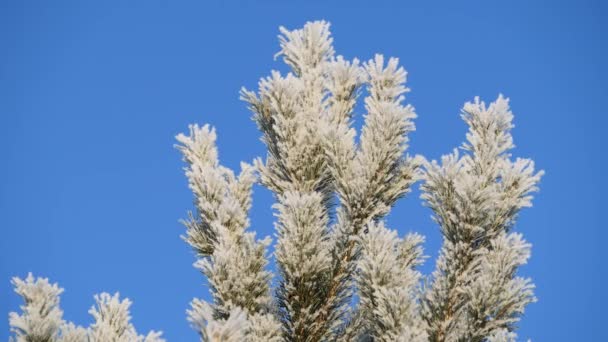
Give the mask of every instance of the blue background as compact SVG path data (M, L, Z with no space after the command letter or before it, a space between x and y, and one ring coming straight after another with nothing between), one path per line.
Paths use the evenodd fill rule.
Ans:
M185 228L177 222L193 207L179 155L173 147L175 134L186 131L189 123L210 123L217 127L222 163L233 168L265 151L245 105L237 99L239 87L256 88L258 78L283 65L272 57L278 50L278 25L296 29L309 20L331 20L337 52L349 58L369 59L377 52L398 57L409 72L410 100L419 113L409 152L437 158L462 142L466 129L458 114L462 104L477 95L490 102L501 92L510 97L515 116L515 156L532 157L546 173L532 209L523 210L517 227L533 245L533 256L521 274L533 277L539 302L529 306L521 323L520 337L541 341L608 341L606 305L606 226L599 213L606 208L605 152L607 81L607 5L601 1L541 2L449 2L378 2L373 7L362 2L255 2L228 3L196 1L173 4L168 1L64 2L1 1L0 6L0 216L0 314L19 309L20 298L11 291L10 277L31 272L60 283L66 290L61 300L66 319L88 325L92 319L87 313L96 292L118 290L133 300L133 321L140 332L159 328L170 341L197 340L184 314L192 297L208 296L203 277L192 266L194 255L180 237ZM441 242L439 233L419 199L417 190L397 205L387 222L402 233L413 229L427 236L426 251L431 257L422 270L430 273ZM262 235L272 234L272 194L256 186L251 225ZM8 338L7 318L0 320L0 339Z

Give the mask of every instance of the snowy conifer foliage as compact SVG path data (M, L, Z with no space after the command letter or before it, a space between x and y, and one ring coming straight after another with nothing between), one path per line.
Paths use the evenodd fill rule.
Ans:
M438 162L407 156L408 134L414 130L415 108L405 103L406 73L396 59L376 55L370 62L348 61L334 53L328 22L312 22L297 30L281 29L279 55L292 70L284 76L276 71L260 80L258 91L243 89L240 96L249 105L268 151L266 159L255 159L253 168L245 164L239 177L218 164L214 130L191 125L190 136L177 136L188 167L186 171L198 211L187 223L187 239L199 256L198 266L210 281L214 302L194 301L189 316L205 341L257 340L322 341L514 341L514 328L526 305L534 300L531 281L517 276L517 269L528 260L530 247L519 234L511 231L520 208L532 205L530 193L535 191L541 175L528 159L510 159L512 116L506 99L501 96L488 106L479 100L464 105L462 117L470 128L462 157L457 151ZM436 271L425 281L416 267L423 262L422 236L413 233L401 238L381 220L399 198L407 194L415 181L422 181L423 199L432 210L445 238ZM260 183L275 193L277 286L270 289L271 274L266 270L268 239L256 240L254 234L245 231L255 171ZM356 101L361 95L365 107L364 124L357 143L352 123Z
M185 239L197 255L195 265L208 280L211 300L193 299L187 317L203 341L436 341L516 341L516 325L528 303L535 301L532 281L516 275L519 267L528 261L531 246L513 229L520 208L529 207L542 173L535 170L532 160L511 158L513 117L506 98L502 97L488 105L476 98L462 108L462 118L470 128L463 146L435 162L407 154L410 133L414 130L415 109L405 101L407 74L396 59L377 55L365 63L335 55L328 22L318 21L292 31L280 28L278 55L292 70L284 75L275 70L259 81L257 90L241 89L241 98L250 108L267 150L267 156L242 164L239 173L220 165L215 129L207 125L190 125L188 134L177 135L177 147L184 157L186 178L194 196L195 211L187 215ZM15 341L160 341L160 334L153 332L144 337L136 333L128 313L130 302L105 293L95 297L97 305L90 310L96 321L88 330L63 321L58 297L62 290L44 279L13 280L18 292L25 300L21 315L11 312L10 321ZM425 260L422 235L413 232L401 237L383 221L398 199L408 194L415 183L420 181L424 203L430 207L444 239L434 273L425 276L417 269ZM252 186L257 182L275 193L275 241L255 236L247 215L252 206ZM359 133L352 127L357 101L362 99L363 125ZM276 261L276 273L269 268L270 257Z
M121 300L118 293L112 295L105 293L95 296L96 305L89 310L94 319L94 323L88 328L84 328L63 320L63 312L59 306L59 295L64 291L56 284L50 284L47 278L35 278L30 273L26 279L13 278L13 283L15 290L23 299L25 304L21 306L22 314L12 312L8 315L12 334L11 341L18 342L105 342L109 341L118 342L162 342L161 333L152 331L145 336L139 335L131 323L129 310L131 303L128 299Z
M466 152L460 157L458 151L443 157L441 163L428 163L422 187L424 193L422 197L433 211L444 237L444 243L431 284L426 290L422 300L423 306L422 314L427 324L431 340L444 341L481 341L490 336L494 339L513 339L506 332L511 331L523 312L526 305L535 300L531 280L515 276L517 268L526 263L530 253L530 244L526 243L520 234L511 231L520 208L531 206L531 193L536 191L542 172L534 172L534 162L528 159L511 160L509 151L513 146L511 133L513 115L509 108L507 99L500 96L495 102L487 106L477 98L471 103L466 103L462 111L462 118L469 126L467 141L461 148Z
M188 224L188 240L207 266L203 271L213 285L214 303L195 302L190 316L203 318L195 321L204 338L214 340L207 332L210 326L229 326L241 321L234 333L246 339L255 324L243 315L266 315L264 331L282 340L295 341L355 340L402 341L513 340L515 323L528 303L534 301L532 282L516 276L517 268L527 261L530 247L519 234L511 232L518 210L529 205L540 176L528 159L510 159L512 118L507 101L502 96L488 107L477 99L463 108L463 118L470 128L462 157L456 152L443 158L440 164L405 155L409 132L414 130L414 108L404 103L406 73L395 58L387 59L380 55L366 63L335 56L328 23L313 22L294 32L281 28L280 55L292 71L284 76L275 71L260 81L258 92L242 89L242 99L248 103L268 150L266 160L258 159L254 163L261 183L276 194L276 257L278 284L273 290L261 285L271 277L263 267L242 268L241 256L232 255L225 261L224 254L234 253L222 250L209 254L201 253L197 236L218 236L217 231L242 231L229 228L230 224L215 224L203 206L218 205L216 210L239 213L226 219L247 223L241 216L249 207L233 208L232 182L239 183L229 170L224 177L213 176L218 168L215 149L209 142L201 142L210 155L197 163L193 158L198 133L192 130L190 138L178 136L185 159L189 164L187 172L200 213ZM422 180L423 198L432 209L444 236L444 245L434 273L422 288L422 275L415 269L423 260L421 235L411 234L402 239L384 225L382 219L417 180ZM362 93L365 107L364 124L357 144L351 119L356 101ZM238 279L238 283L218 288L214 280L220 273L223 278ZM246 287L261 290L239 295L239 289L251 279L262 281ZM264 252L250 256L256 266L266 264ZM222 310L227 297L252 298L241 304L232 299L230 307ZM256 242L252 236L238 250L246 254ZM206 164L214 165L204 176L193 171ZM201 188L214 193L221 196L208 196ZM240 308L236 315L225 310ZM261 251L268 242L258 242ZM351 298L356 295L358 302L352 305ZM250 304L264 302L264 308Z

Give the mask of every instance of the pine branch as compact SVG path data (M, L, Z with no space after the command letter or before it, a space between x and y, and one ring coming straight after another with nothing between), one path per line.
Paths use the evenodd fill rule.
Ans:
M534 300L529 282L514 278L516 268L525 262L521 258L512 260L506 273L500 267L499 259L522 253L513 251L522 244L505 242L505 234L511 230L520 209L531 205L531 192L535 191L543 171L535 173L533 163L529 160L519 159L511 161L509 151L513 146L511 134L513 116L508 106L508 100L500 97L488 107L477 99L472 103L465 104L462 117L469 126L467 141L462 148L467 154L460 157L457 152L442 158L442 165L435 162L427 163L422 197L431 208L444 236L444 244L431 285L426 291L423 308L423 315L429 327L430 341L473 340L482 340L496 330L509 329L523 311L523 307ZM488 284L480 284L481 279L494 282L498 287L491 293L486 292ZM510 296L511 300L498 300L506 294ZM494 302L491 309L487 306L489 302ZM489 262L491 256L497 260Z
M193 124L190 128L190 136L178 135L177 140L182 144L177 146L182 153L187 164L186 173L191 188L195 196L198 216L195 220L191 214L191 219L187 224L187 235L186 240L198 254L199 258L195 264L208 279L212 292L214 303L209 310L207 304L198 300L192 301L192 308L189 312L189 319L198 330L205 341L216 335L206 332L216 326L231 326L232 322L247 321L247 315L268 315L267 319L272 321L270 287L271 273L267 271L266 249L271 240L256 240L255 233L245 231L249 224L247 213L251 205L251 189L255 179L254 170L249 164L241 163L242 170L237 178L231 170L219 165L215 131L207 126L199 127ZM230 316L243 312L245 318L239 319ZM280 333L275 329L274 334Z

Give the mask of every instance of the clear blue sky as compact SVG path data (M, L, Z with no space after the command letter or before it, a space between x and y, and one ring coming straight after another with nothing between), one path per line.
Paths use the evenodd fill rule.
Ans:
M532 261L521 271L535 280L539 302L528 307L519 335L537 341L608 341L606 248L607 228L599 213L606 208L606 109L608 69L607 5L603 1L499 2L381 2L371 7L363 2L279 1L230 3L195 1L178 4L167 1L49 1L4 1L0 3L0 226L0 339L8 338L7 314L21 303L8 282L12 275L24 276L30 271L50 278L66 289L61 301L67 319L86 325L92 320L87 313L96 292L117 290L134 301L132 312L138 330L161 329L171 341L197 340L184 317L189 301L196 296L208 297L202 276L192 266L195 257L179 236L185 231L178 222L192 206L180 158L173 146L175 134L186 130L189 123L211 123L217 127L222 161L231 168L264 152L258 132L238 94L240 86L255 87L259 77L282 65L272 57L279 50L276 38L279 24L295 29L309 20L331 20L337 52L349 58L370 59L376 51L399 58L409 73L410 100L419 114L410 152L436 158L459 145L467 129L457 114L463 103L478 95L491 102L500 92L511 98L515 117L515 155L535 159L538 167L547 170L533 208L522 212L517 227L533 245ZM415 193L398 204L387 222L402 233L412 229L427 236L426 251L431 256L423 271L431 271L441 242L439 232ZM252 224L261 235L272 234L271 194L259 187L255 189Z

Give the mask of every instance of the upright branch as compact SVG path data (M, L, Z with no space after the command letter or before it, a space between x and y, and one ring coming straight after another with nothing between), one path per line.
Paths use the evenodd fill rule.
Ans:
M314 22L305 24L303 29L291 31L281 28L281 55L293 71L282 77L277 71L260 81L258 94L243 89L242 98L249 104L268 150L267 162L257 161L262 183L277 195L279 214L277 257L281 278L278 296L284 330L289 340L315 341L333 339L341 334L348 318L348 304L354 290L353 278L358 252L356 236L369 221L387 214L394 202L408 191L415 178L417 161L403 156L407 143L407 134L414 129L412 120L415 116L412 106L402 106L406 73L396 59L390 59L386 66L381 55L360 67L358 60L347 61L341 56L335 57L328 22ZM351 120L357 97L363 84L367 84L369 94L365 100L367 113L359 145L354 142L355 135ZM334 226L328 226L334 193L340 201ZM315 266L308 269L307 262L314 253Z
M291 31L281 28L281 50L277 55L284 56L284 60L294 71L282 77L278 71L273 71L270 77L261 79L259 83L259 95L242 88L241 98L248 103L254 114L254 119L263 134L262 140L268 148L268 155L265 163L258 159L256 165L260 171L261 182L276 194L281 195L288 191L309 192L319 192L323 197L324 205L328 206L332 195L330 174L327 168L323 151L323 141L319 132L324 123L325 109L327 103L325 86L327 69L334 54L328 24L324 22L307 23L303 29Z
M347 329L345 340L401 341L423 342L428 340L425 326L418 313L417 295L420 273L414 269L422 262L423 258L421 245L424 239L419 234L409 234L403 239L398 238L396 231L385 228L383 222L377 223L372 222L365 228L369 231L358 239L361 247L361 256L358 263L358 271L356 277L360 299L356 319Z
M327 305L330 315L321 318L333 322L340 321L344 312L348 310L348 300L353 295L352 276L355 269L360 247L355 237L360 235L365 225L386 215L397 200L409 192L411 186L417 178L419 159L407 157L403 155L407 147L408 135L415 127L412 120L416 117L412 106L403 106L404 94L409 90L405 87L406 71L399 66L397 58L391 58L385 67L383 56L377 54L374 59L364 64L363 73L369 94L365 99L366 114L359 145L354 144L355 131L349 126L350 122L344 121L334 126L328 126L325 132L327 158L340 202L337 212L337 221L332 231L334 263L327 298Z
M59 331L64 322L62 318L63 312L59 306L60 301L59 296L64 290L56 284L50 284L47 278L41 278L35 279L30 272L25 280L15 277L12 281L16 293L22 297L25 305L21 305L22 315L12 311L9 315L9 323L11 327L11 331L15 334L13 338L16 342L37 341L58 341Z
M318 317L323 314L328 278L326 274L331 270L328 218L333 192L333 183L324 152L325 146L321 131L329 120L341 120L352 107L348 96L354 96L355 84L344 84L352 81L348 75L350 64L341 58L335 59L328 24L324 22L307 23L303 29L291 31L281 28L279 55L283 56L285 62L292 68L292 72L283 77L277 72L260 81L258 94L243 89L241 95L254 113L254 118L263 134L262 140L267 145L268 155L265 163L258 159L255 164L260 171L262 183L276 194L278 203L275 207L278 211L276 258L281 278L277 290L277 297L285 338L295 341L314 340L326 337L328 332L324 322L319 322ZM341 94L341 98L328 99L328 87ZM332 68L341 69L331 73Z
M434 162L427 164L422 197L434 212L434 218L440 226L444 242L431 285L427 289L424 300L423 315L429 326L430 341L453 341L457 340L480 341L491 335L506 336L498 331L511 332L526 304L535 301L530 281L516 276L516 269L527 261L530 246L522 240L521 235L510 233L520 208L531 206L531 193L536 191L542 172L534 172L534 162L528 159L517 159L513 161L509 152L514 146L510 132L513 118L506 99L501 96L488 107L476 97L474 102L465 104L461 116L468 125L467 142L461 147L466 153L461 157L457 152L443 157L441 164Z
M319 193L289 192L281 196L280 201L275 207L278 211L278 222L276 226L278 239L275 253L281 279L277 291L277 297L280 309L280 313L286 335L294 337L294 340L304 339L318 333L322 326L316 323L318 316L323 308L324 290L323 286L326 282L328 273L331 267L331 258L329 241L327 237L327 226L328 218Z
M253 167L245 163L241 164L242 172L237 177L231 170L219 165L215 131L206 125L202 127L191 125L189 137L182 134L177 136L178 146L187 164L186 171L190 187L194 194L197 211L196 215L190 213L190 220L186 222L187 230L186 240L193 248L199 257L195 265L207 277L214 300L212 304L196 299L192 303L192 308L189 312L190 321L198 329L202 339L212 341L214 335L207 332L235 321L241 321L240 316L244 314L252 319L263 319L255 316L268 314L271 310L270 284L271 274L267 270L266 248L270 239L256 240L255 233L246 231L249 221L247 216L251 203L251 189L255 179ZM271 319L265 328L270 329L269 335L279 334L277 324L272 325Z
M131 318L129 311L131 301L127 299L120 300L118 293L111 295L107 293L103 293L95 296L96 305L88 311L94 317L95 321L90 327L89 332L88 341L93 342L103 342L107 341L126 342L132 342L136 341L147 342L159 342L164 340L160 339L160 333L156 332L150 332L147 336L138 335L134 327L130 322Z

